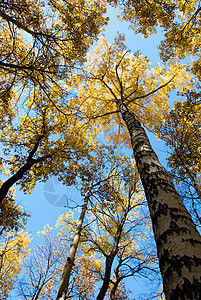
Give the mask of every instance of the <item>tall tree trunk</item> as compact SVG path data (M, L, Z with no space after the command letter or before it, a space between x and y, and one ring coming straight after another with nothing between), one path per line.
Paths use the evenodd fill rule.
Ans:
M78 220L75 236L74 236L66 263L64 267L63 273L61 279L57 293L57 300L65 300L66 298L66 293L68 289L69 281L71 273L72 268L73 266L76 253L77 249L80 239L83 222L87 208L88 202L90 197L90 193L88 192L87 196L85 197L84 202L80 216Z
M114 255L110 255L106 257L106 267L104 277L103 283L96 300L103 300L106 294L109 284L110 280L111 270L113 262L115 256Z
M160 268L163 279L164 292L167 300L196 300L201 299L201 237L195 226L190 215L185 207L176 191L169 175L160 163L157 156L153 150L146 134L140 123L124 104L120 104L119 108L130 134L132 146L137 166L145 192L150 212L151 219L156 242Z

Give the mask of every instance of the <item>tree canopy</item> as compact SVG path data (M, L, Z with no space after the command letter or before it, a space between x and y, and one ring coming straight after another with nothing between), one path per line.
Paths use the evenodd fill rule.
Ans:
M153 244L149 244L150 236L150 225L145 212L149 210L166 300L195 300L201 298L201 238L198 230L200 225L200 80L201 76L200 59L200 1L163 0L159 1L117 0L70 0L19 0L15 1L0 1L0 32L1 36L0 57L0 111L1 171L2 175L0 191L1 242L1 276L6 298L15 284L24 259L28 253L29 236L23 231L28 215L15 201L14 185L18 184L24 192L31 193L36 183L46 181L52 176L56 176L63 184L76 186L80 193L76 203L82 206L82 212L77 224L72 220L74 212L65 212L57 223L63 227L52 239L48 237L50 229L42 233L46 241L25 265L28 284L22 280L19 285L23 299L43 299L57 296L57 300L72 297L93 298L128 299L124 278L137 275L147 276L156 270ZM119 20L124 20L133 30L133 34L141 34L146 38L161 31L163 35L159 48L161 62L155 66L139 51L132 52L126 47L124 34L118 34L113 43L100 34L108 22L107 8L109 4L119 9ZM159 138L164 139L170 150L169 165L172 169L172 176L161 164L149 140L147 131L151 131ZM60 281L58 273L63 280L61 296L58 287ZM65 276L66 266L68 270L68 281ZM11 270L10 275L4 270ZM65 246L70 250L68 255Z

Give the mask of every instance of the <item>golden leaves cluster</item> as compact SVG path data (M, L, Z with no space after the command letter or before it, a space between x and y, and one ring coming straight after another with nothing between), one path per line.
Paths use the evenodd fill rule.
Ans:
M200 176L201 172L201 165L200 161L201 147L201 134L200 130L201 126L201 112L200 93L192 91L185 95L185 100L180 102L176 102L172 110L168 115L164 123L161 127L159 131L160 137L165 140L170 149L171 153L168 159L169 161L169 165L173 171L177 175L185 181L189 175L191 183L195 189L200 189L201 180ZM201 197L201 194L197 196Z
M175 63L166 68L159 65L153 69L147 57L143 57L139 52L129 54L123 41L125 37L119 36L113 45L109 44L103 37L96 48L91 52L84 71L75 77L75 86L79 86L77 102L80 106L83 116L88 118L91 123L92 128L98 131L104 130L108 135L108 141L112 141L115 145L119 141L129 147L130 143L127 131L119 114L119 105L122 101L145 126L152 130L155 130L155 124L162 121L169 110L169 95L171 91L176 89L184 92L188 90L193 83L190 76L183 66Z
M189 1L179 0L175 1L171 0L163 0L159 2L154 0L145 1L131 0L126 0L122 5L122 1L116 1L108 0L108 2L120 8L120 19L127 21L135 33L141 33L146 37L150 34L163 31L165 39L161 41L160 47L160 54L163 61L167 61L173 59L183 59L187 56L193 57L192 62L192 68L193 72L200 80L201 76L201 59L200 55L201 43L201 28L200 24L201 16L201 11L200 2L197 0Z
M12 290L15 283L16 279L20 272L24 261L29 251L28 246L30 242L30 235L23 231L16 232L12 231L7 233L3 241L1 238L0 245L0 288L0 295L1 299L5 299L8 295L8 293Z

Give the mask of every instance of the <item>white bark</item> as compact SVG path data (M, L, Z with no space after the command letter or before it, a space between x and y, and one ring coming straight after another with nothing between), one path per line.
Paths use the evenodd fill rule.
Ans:
M79 218L78 221L75 235L72 242L68 257L67 258L66 264L65 264L62 276L57 293L57 300L65 300L66 298L66 293L68 288L71 271L73 266L76 253L77 249L80 239L82 227L83 222L87 208L87 206L89 199L89 193L85 198L81 213Z
M135 117L125 106L121 105L120 109L123 118L129 131L134 154L137 166L144 188L150 212L156 242L160 268L163 279L164 292L167 300L196 300L201 299L201 237L195 226L190 215L185 207L176 191L169 175L160 163L150 144L147 136L139 121Z

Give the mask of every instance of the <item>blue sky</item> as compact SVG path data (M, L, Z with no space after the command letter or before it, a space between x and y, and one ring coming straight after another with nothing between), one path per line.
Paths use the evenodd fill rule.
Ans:
M119 32L121 34L125 34L126 39L125 43L129 50L133 51L134 52L138 50L142 53L143 56L147 56L149 59L151 63L151 65L156 66L160 61L159 52L156 47L160 44L161 38L163 37L159 27L159 31L157 34L153 34L147 38L144 38L141 34L135 35L132 29L129 29L129 24L126 22L122 22L118 21L117 16L118 10L111 7L110 6L108 10L110 18L110 19L107 27L105 31L105 35L108 41L112 42Z

